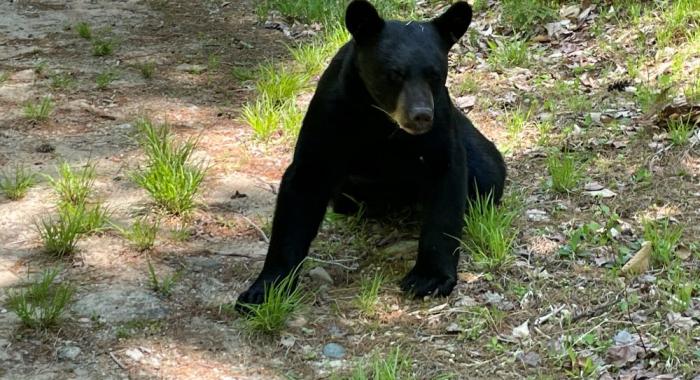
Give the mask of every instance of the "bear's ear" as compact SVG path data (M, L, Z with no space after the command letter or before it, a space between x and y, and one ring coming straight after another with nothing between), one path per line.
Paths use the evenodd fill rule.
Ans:
M357 42L362 43L379 34L384 25L384 21L379 15L377 11L369 2L362 0L355 0L350 3L346 11L345 20L346 26Z
M470 25L472 17L472 10L470 6L467 2L461 1L454 4L441 15L431 21L438 31L449 48L462 37Z

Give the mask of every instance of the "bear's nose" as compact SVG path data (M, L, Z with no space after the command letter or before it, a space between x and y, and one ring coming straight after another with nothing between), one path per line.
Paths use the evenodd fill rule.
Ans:
M419 125L428 125L432 122L433 118L433 109L426 107L417 107L412 109L409 116L412 121Z

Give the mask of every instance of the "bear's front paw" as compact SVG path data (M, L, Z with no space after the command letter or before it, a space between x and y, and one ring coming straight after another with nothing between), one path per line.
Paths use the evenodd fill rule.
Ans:
M235 304L235 309L241 313L246 314L251 311L249 306L259 305L263 303L265 298L265 292L266 286L264 282L259 282L257 281L251 285L248 290L240 294Z
M401 286L402 290L411 294L416 297L423 297L427 295L447 296L451 293L456 284L456 280L455 276L440 274L421 273L415 270L415 268L407 274L401 282Z

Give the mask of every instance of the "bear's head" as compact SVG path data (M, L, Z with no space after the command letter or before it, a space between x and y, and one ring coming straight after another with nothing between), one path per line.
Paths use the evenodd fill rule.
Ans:
M448 51L465 33L471 21L472 13L471 7L465 2L457 2L438 17L428 22L413 22L387 21L381 18L376 10L369 2L362 0L355 0L348 5L345 18L346 26L352 35L357 54L355 64L360 76L377 107L386 113L407 133L417 135L428 132L433 126L435 99L443 90L446 82L448 66L447 59Z

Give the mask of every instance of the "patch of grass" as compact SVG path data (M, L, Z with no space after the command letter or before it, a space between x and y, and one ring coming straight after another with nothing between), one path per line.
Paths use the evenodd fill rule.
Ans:
M86 22L80 22L76 24L75 28L79 36L84 39L89 40L92 38L92 31L90 25Z
M0 85L4 84L9 78L10 74L7 72L0 72Z
M567 193L573 191L579 183L582 175L581 170L578 165L579 164L575 157L568 153L560 153L558 154L550 154L547 159L547 168L551 178L551 188L556 191L562 193Z
M513 222L516 215L512 208L495 206L490 195L486 197L478 197L469 203L469 207L465 217L465 225L464 230L465 238L462 242L463 248L470 253L473 261L480 267L491 269L497 269L510 263L513 259L511 252L518 231L513 227Z
M63 89L71 87L74 83L74 79L70 74L66 73L54 73L50 78L50 86L55 89Z
M242 67L236 66L231 69L231 76L235 79L242 82L249 81L255 79L256 75L255 71L247 67Z
M257 78L255 86L259 96L268 97L269 101L276 105L286 102L294 98L307 84L309 78L305 74L295 72L287 68L279 67L270 63L260 65L260 67L257 73Z
M553 1L545 0L501 0L502 15L502 24L512 28L513 32L517 34L533 34L538 26L542 26L547 22L554 20L558 15L558 9Z
M48 65L46 61L42 59L35 62L33 66L35 74L40 75L40 76L44 74Z
M101 231L107 224L111 215L111 211L106 207L99 203L92 205L85 203L74 204L61 202L58 208L59 214L61 218L68 218L72 217L79 221L82 227L78 230L80 234L88 234Z
M38 122L47 120L53 111L54 109L54 104L50 96L44 96L38 104L32 103L27 103L23 110L24 116L29 120L36 121Z
M490 50L488 61L493 68L501 69L515 67L528 67L529 63L528 46L526 41L518 39L511 39L499 44L494 41L489 41L488 43Z
M361 279L361 288L356 300L359 309L366 315L373 315L376 311L379 301L379 291L382 285L386 280L381 272L377 272L372 276L368 276Z
M325 66L325 62L329 55L329 51L322 41L314 41L310 43L302 43L295 47L287 47L293 58L301 67L304 73L305 73L309 76L313 76L319 74Z
M384 358L376 354L373 356L368 365L360 365L354 370L349 378L351 380L366 380L370 379L379 380L384 380L415 379L415 375L412 373L411 360L401 351L400 347L396 347Z
M96 175L95 164L89 163L83 166L82 169L74 170L67 162L63 162L58 168L58 178L47 177L51 185L59 198L59 203L64 203L76 205L81 205L86 203L88 197L91 195Z
M656 30L656 36L657 44L662 48L670 45L674 43L679 43L690 38L692 31L700 27L700 3L696 0L675 0L663 8L663 12L661 18L664 25Z
M120 234L131 243L138 252L143 252L151 249L154 245L160 223L157 221L153 223L148 222L145 218L139 218L128 228L116 227Z
M115 48L115 44L113 40L106 38L97 38L93 39L92 48L92 54L97 57L108 56L112 54Z
M686 119L680 118L676 120L669 120L668 125L669 136L674 145L682 146L687 144L689 141L695 126L695 125L691 123L690 116Z
M183 215L192 211L195 207L195 198L199 192L206 170L202 163L192 163L192 155L197 145L197 140L192 138L187 139L181 142L176 142L175 137L167 125L156 125L149 120L143 119L136 122L137 140L145 152L147 158L146 167L131 174L132 179L149 193L157 205L174 215Z
M279 113L273 102L267 96L262 96L257 98L254 102L245 104L242 111L243 118L253 130L256 137L260 140L267 141L279 127L281 122Z
M696 281L689 277L686 269L683 268L678 261L674 261L668 269L667 278L660 282L660 286L666 289L669 293L669 302L672 309L677 312L684 312L693 304L692 297L696 288L700 289Z
M285 137L291 140L295 140L299 133L303 121L304 115L302 111L296 104L296 102L290 101L278 108L278 112L281 114L282 127Z
M474 0L472 7L474 13L479 13L484 11L488 9L489 5L488 4L488 0Z
M506 129L508 132L511 139L517 139L521 132L522 132L529 121L531 114L532 110L530 108L526 111L519 108L512 111L507 114L505 119L506 125Z
M285 16L306 23L320 22L326 24L336 21L341 20L344 14L346 4L346 0L263 0L258 3L256 10L259 19L264 21L271 10L276 10ZM371 3L377 8L380 15L386 18L403 17L411 15L415 11L416 0L376 0Z
M63 211L59 211L58 217L50 217L42 218L35 223L36 228L43 243L44 250L47 254L61 258L67 255L72 255L75 251L77 242L82 234L86 232L87 219L86 208L83 205L67 208Z
M178 271L171 275L165 275L159 279L151 262L148 259L147 264L148 266L149 282L151 289L165 297L169 297L172 293L172 289L176 282L180 279L182 275L182 271Z
M156 66L155 62L149 61L137 65L142 77L147 80L152 78L155 72Z
M9 309L14 311L25 326L36 329L44 329L58 325L62 314L65 308L71 300L74 290L70 285L64 284L53 284L59 273L59 269L49 269L44 271L40 279L30 285L27 289L15 292L8 292L8 297L7 304Z
M541 146L547 146L551 139L551 134L554 127L551 121L546 120L537 123L538 139L537 144Z
M24 166L16 165L12 174L8 173L4 171L0 172L0 189L7 198L13 200L18 200L23 198L27 193L30 188L36 184L36 175L25 168Z
M264 303L257 305L243 305L247 310L245 322L248 329L253 332L258 332L266 334L274 334L280 331L284 327L287 320L299 307L305 299L305 295L296 284L296 275L297 271L295 271L283 279L272 285L265 288L265 294Z
M479 89L479 82L469 75L465 75L462 79L456 86L456 90L458 94L462 95L467 93L472 94L476 93Z
M114 69L109 69L97 75L95 79L97 88L101 90L105 89L114 81L118 79L118 74Z
M676 225L671 225L668 219L664 219L659 221L648 221L644 223L644 240L651 242L653 248L651 258L652 265L657 267L660 266L665 267L670 265L674 259L673 255L683 233L683 227Z

